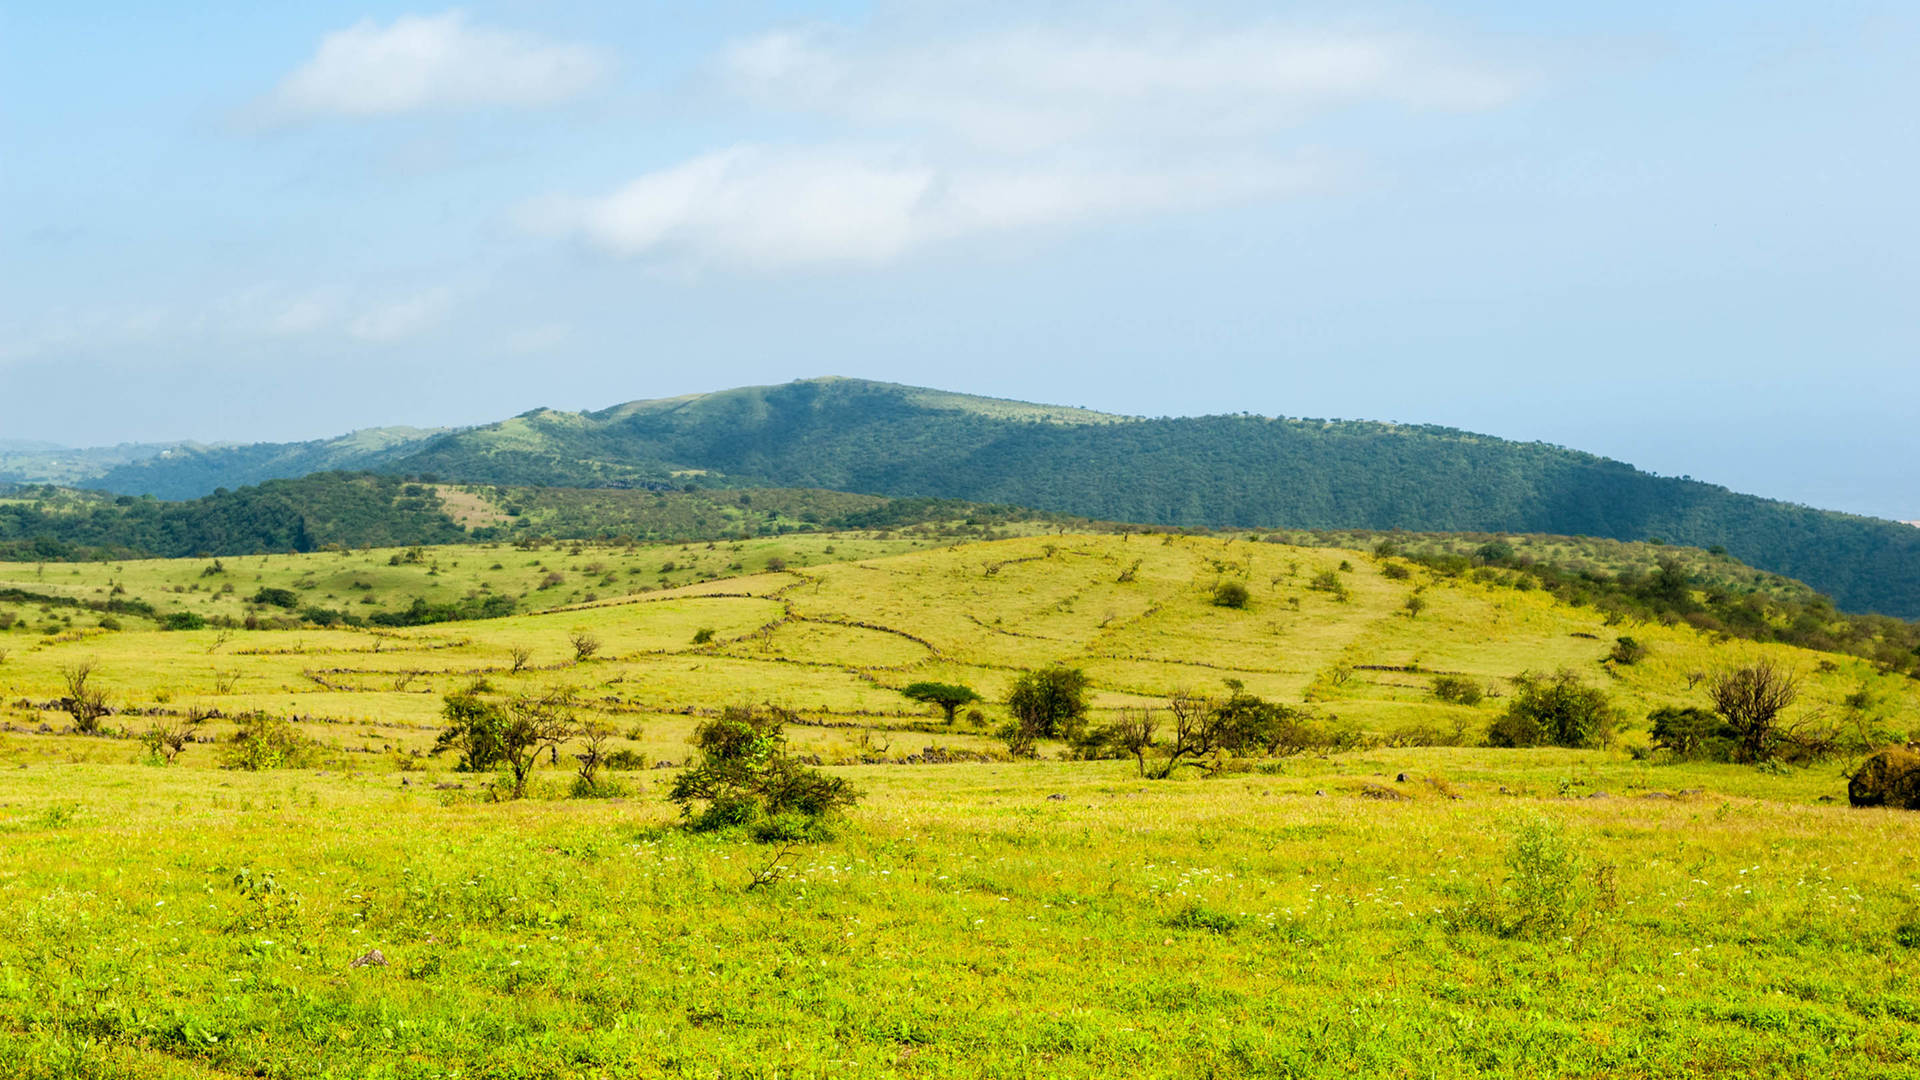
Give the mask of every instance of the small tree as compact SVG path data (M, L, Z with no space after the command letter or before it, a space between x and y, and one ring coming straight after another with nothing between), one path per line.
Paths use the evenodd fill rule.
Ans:
M856 803L860 795L841 778L826 776L801 764L788 753L783 728L789 714L780 709L739 706L725 708L718 718L699 724L692 738L698 760L676 778L667 798L679 805L690 829L702 831L745 825L762 841L791 841L819 836L832 816ZM693 809L696 803L706 804L697 814Z
M616 732L612 724L597 718L590 718L579 722L575 733L582 743L582 750L574 755L579 764L578 778L573 786L575 795L589 796L601 793L601 783L598 776L600 768L607 762L606 744Z
M1409 618L1417 618L1427 605L1427 601L1416 593L1408 596L1403 606Z
M510 646L508 651L510 660L510 672L518 674L527 668L532 658L532 652L531 648L521 645Z
M540 694L521 694L509 699L505 707L505 722L500 731L499 743L503 760L511 775L510 798L523 798L531 773L541 751L553 751L574 734L573 716L574 694L570 688L555 688Z
M1780 714L1798 699L1799 676L1764 659L1748 666L1720 670L1708 679L1708 693L1716 711L1734 731L1734 760L1746 762L1766 761L1774 756L1780 736L1779 725Z
M591 658L601 650L603 644L598 637L586 630L576 630L569 636L569 642L574 650L576 662L583 662Z
M937 705L943 709L946 723L953 724L958 708L981 700L980 695L971 688L964 685L922 681L913 683L901 690L903 696L916 701Z
M1229 696L1223 699L1182 690L1169 697L1167 713L1171 720L1166 730L1171 738L1162 741L1160 720L1146 710L1100 729L1087 743L1124 752L1137 760L1142 778L1165 779L1185 765L1212 771L1216 766L1208 760L1259 753L1293 755L1326 741L1306 714L1247 692L1238 680L1229 680Z
M1551 676L1527 672L1515 677L1515 693L1505 714L1488 727L1488 745L1507 747L1551 745L1576 748L1604 746L1611 738L1615 713L1605 692L1583 685L1573 672L1563 669Z
M63 667L62 673L67 693L61 704L73 719L76 730L82 734L92 735L100 732L100 719L111 712L106 692L91 681L95 672L94 661L88 659Z
M202 721L203 717L196 709L184 720L173 717L157 717L151 721L146 731L141 734L141 741L151 753L165 764L171 764L192 738L191 729Z
M1081 669L1056 665L1022 674L1009 691L1006 704L1012 718L1002 734L1014 756L1031 756L1034 743L1038 738L1071 738L1079 732L1087 713L1088 680Z
M448 723L437 738L431 753L439 754L451 748L459 752L458 770L468 772L485 772L493 769L504 761L504 735L507 719L504 709L480 697L476 689L471 689L444 696L442 712Z

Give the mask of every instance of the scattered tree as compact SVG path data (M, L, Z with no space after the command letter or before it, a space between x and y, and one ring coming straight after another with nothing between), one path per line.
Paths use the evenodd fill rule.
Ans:
M981 700L980 695L971 688L964 685L923 681L912 683L900 691L907 698L924 703L937 705L943 709L946 723L953 724L958 708Z
M101 718L111 713L107 693L92 681L95 671L94 660L80 660L63 668L61 672L66 689L66 695L61 704L73 719L76 732L89 735L99 734Z
M526 669L530 663L532 656L532 650L528 647L519 645L509 647L510 672L517 674Z
M1410 619L1417 618L1427 605L1425 599L1417 593L1408 596L1403 605Z
M586 630L576 630L570 634L569 641L574 651L576 662L584 662L592 658L602 647L602 642L598 637Z
M449 723L438 736L431 752L437 755L451 748L459 752L458 770L468 772L488 772L504 761L503 738L507 720L504 710L480 697L477 688L446 695L443 701L443 715Z
M1578 748L1603 746L1611 739L1615 713L1605 691L1583 685L1573 672L1563 669L1551 676L1527 672L1514 677L1515 693L1505 714L1488 727L1488 744L1495 747L1523 747L1550 745Z
M724 709L719 717L696 726L692 740L698 760L676 778L667 798L679 805L689 827L698 832L744 825L761 841L791 841L823 836L832 817L857 802L859 795L843 778L826 776L805 766L789 754L783 730L790 713L775 707L734 706ZM695 803L706 804L696 814Z
M1073 738L1085 722L1089 681L1081 669L1055 665L1022 674L1009 691L1006 704L1012 719L1002 731L1010 752L1017 756L1031 756L1037 738Z
M505 707L505 722L500 731L499 743L502 757L511 777L510 798L517 799L524 797L531 774L541 751L557 752L558 745L570 739L574 732L573 716L574 692L567 688L554 688L539 694L519 694L509 699Z
M1780 714L1798 699L1799 676L1765 659L1744 667L1723 669L1710 677L1706 688L1716 711L1732 729L1735 742L1734 760L1746 762L1767 761L1774 756L1781 733L1779 729Z
M605 746L615 733L614 725L597 718L589 718L578 723L575 733L582 744L582 749L574 755L579 764L578 775L572 789L575 796L590 797L606 793L598 773L609 757Z

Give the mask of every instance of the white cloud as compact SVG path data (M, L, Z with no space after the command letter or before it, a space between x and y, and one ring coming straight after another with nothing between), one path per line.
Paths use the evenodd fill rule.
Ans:
M436 288L393 302L376 304L348 322L345 327L347 334L364 341L385 343L416 336L441 324L452 311L454 298L450 289Z
M538 223L614 253L676 263L774 269L814 263L878 264L936 244L982 233L1059 226L1287 196L1331 181L1339 154L1316 147L1295 133L1303 123L1352 105L1387 106L1402 112L1478 110L1499 105L1515 91L1512 79L1415 36L1306 30L1263 24L1228 29L1036 27L930 40L891 40L821 31L767 33L732 44L715 61L716 84L760 114L803 113L828 132L810 145L739 145L659 168L602 197L544 201L529 216Z
M368 19L324 36L312 58L285 78L270 97L270 110L282 116L340 115L374 116L437 108L496 105L545 105L575 97L601 80L610 65L598 50L580 45L550 43L530 35L470 25L465 13L456 10L433 16L401 16L385 26Z
M1312 160L1161 166L1147 170L1075 165L1053 161L973 162L938 168L908 154L881 148L845 146L789 150L746 146L713 153L641 177L604 198L546 202L533 216L545 228L574 234L614 254L658 256L677 261L775 269L810 263L880 264L936 242L988 231L1065 225L1135 213L1199 207L1307 187L1329 172Z
M767 108L819 112L859 124L940 130L986 148L1020 150L1091 138L1191 139L1205 137L1240 137L1285 128L1331 108L1362 103L1383 103L1419 109L1474 110L1501 104L1515 92L1514 79L1487 66L1456 59L1440 44L1407 35L1309 30L1276 25L1198 31L1172 27L1103 32L1084 28L1028 28L930 44L839 44L823 32L774 32L738 42L725 51L718 66L723 86Z

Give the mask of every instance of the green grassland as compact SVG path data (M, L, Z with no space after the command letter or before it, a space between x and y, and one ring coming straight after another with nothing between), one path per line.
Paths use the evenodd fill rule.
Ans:
M898 532L673 545L480 546L237 558L143 563L18 566L0 587L140 597L244 617L244 595L267 586L398 609L415 597L494 591L544 611L420 627L158 630L140 616L105 631L92 610L28 606L0 650L0 916L16 931L0 939L0 1076L1405 1076L1920 1076L1920 828L1908 814L1846 807L1843 761L1784 771L1635 759L1651 707L1705 703L1690 675L1766 656L1804 677L1800 705L1900 733L1920 724L1920 683L1856 658L1617 619L1552 597L1352 550L1174 535L1041 534L979 543ZM1631 718L1615 749L1586 751L1403 746L1262 762L1206 779L1140 780L1130 762L1005 761L987 722L952 726L897 692L914 680L964 681L997 700L1019 673L1056 661L1086 669L1102 717L1230 680L1373 735L1478 733L1521 671L1569 667ZM672 829L668 768L619 772L623 799L566 799L571 763L541 765L531 800L499 804L430 749L443 696L482 678L502 693L567 685L647 764L682 760L699 717L728 704L771 701L796 710L791 740L867 793L834 839L792 850L775 887L745 888L779 849ZM192 743L171 768L155 765L136 739L63 734L61 669L87 659L118 710L107 727L137 733L148 711L219 710L202 732L217 739L248 709L290 716L324 747L318 768L251 773L217 769L217 745ZM1434 700L1433 674L1462 673L1496 693L1476 708ZM1649 647L1633 665L1601 662L1625 633ZM1243 610L1211 603L1222 581L1251 591ZM990 760L910 764L928 746ZM388 964L349 966L376 947Z

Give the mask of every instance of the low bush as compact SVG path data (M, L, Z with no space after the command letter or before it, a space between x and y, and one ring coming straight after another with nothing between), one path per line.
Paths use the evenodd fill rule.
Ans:
M305 768L313 766L319 759L320 746L285 718L258 712L238 717L238 730L222 748L219 757L222 768L257 771L285 768Z
M1483 699L1483 690L1477 682L1464 676L1452 675L1437 675L1431 681L1431 691L1435 699L1448 703L1471 706L1478 705Z

